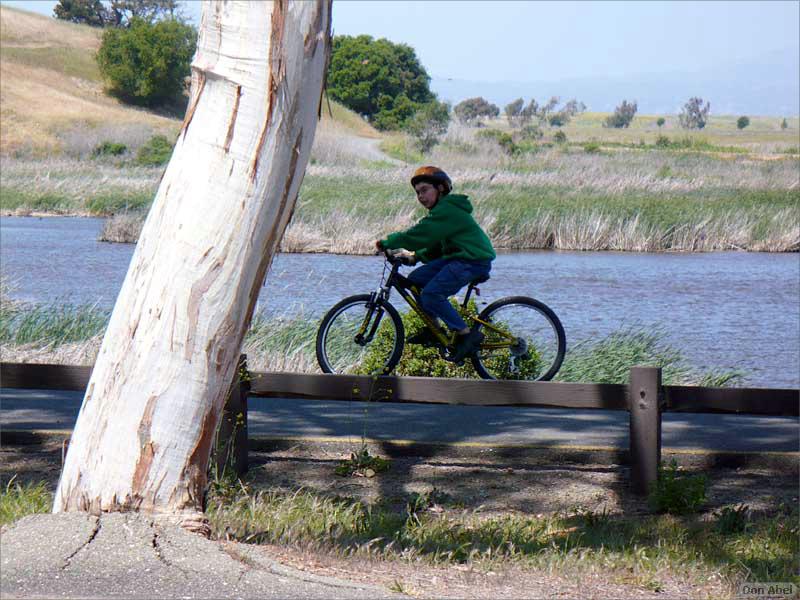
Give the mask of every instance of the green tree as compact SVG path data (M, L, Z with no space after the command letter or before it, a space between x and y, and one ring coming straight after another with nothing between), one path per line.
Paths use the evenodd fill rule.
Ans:
M164 135L155 135L139 148L136 159L137 163L144 166L161 166L166 164L171 157L173 149L173 145Z
M781 129L784 130L788 128L788 123L786 118L783 118L782 122L781 123Z
M454 112L460 121L464 123L471 123L480 120L481 117L495 117L499 115L499 108L482 97L475 97L464 100L454 107Z
M665 123L666 122L664 117L659 117L656 122L656 123L659 128L660 129Z
M424 153L428 152L439 142L441 137L446 133L450 120L450 108L448 104L434 100L424 105L407 121L406 129L413 139L417 149Z
M531 117L535 116L538 117L540 124L544 124L549 123L551 114L559 103L560 102L560 98L556 96L552 96L545 104L540 106L537 111L533 110L533 106L535 105L535 101L533 99L527 109L532 111Z
M679 116L679 121L681 126L686 129L703 129L707 122L708 115L710 111L710 103L706 101L705 104L702 98L696 97L692 97L684 106Z
M742 130L748 126L749 126L750 122L750 121L749 117L745 116L740 116L737 120L737 128L741 130Z
M107 24L119 27L124 26L130 26L135 19L140 19L152 23L159 20L170 19L182 20L178 0L111 0L107 14Z
M367 35L354 36L336 36L333 41L331 59L327 82L327 89L329 96L367 118L377 129L397 129L405 125L407 121L420 107L436 99L429 87L430 78L420 63L413 48L404 44L396 44L385 39L375 39Z
M532 119L539 114L539 107L538 103L535 99L531 99L529 103L521 110L520 115L520 121L521 125L526 125L531 122Z
M107 14L106 9L100 0L59 0L59 2L54 8L54 17L61 20L98 27L105 26Z
M524 106L524 102L523 98L519 98L505 106L504 111L510 125L512 126L516 125L519 119L522 110Z
M613 114L606 118L604 125L605 127L614 128L627 128L632 121L638 109L637 103L635 101L631 103L627 102L627 100L623 100L621 104L616 107Z
M550 114L548 118L548 122L551 127L561 127L565 125L570 121L571 117L570 113L566 110L562 110L557 112Z
M586 107L585 103L577 101L576 99L570 99L564 106L562 110L568 115L572 117L585 111L587 107Z
M168 20L151 23L135 17L127 29L108 28L104 33L97 57L100 72L106 80L111 93L130 103L147 106L158 106L182 100L185 78L189 73L191 59L195 51L196 35L194 28L175 20Z
M161 20L172 19L183 20L178 0L105 0L60 0L54 9L54 16L59 19L96 26L128 27L136 19L141 19L151 23Z

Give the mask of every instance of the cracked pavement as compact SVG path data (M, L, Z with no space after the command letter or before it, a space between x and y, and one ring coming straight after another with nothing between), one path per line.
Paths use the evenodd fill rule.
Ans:
M257 547L212 541L186 531L175 525L163 523L145 515L130 513L109 513L98 517L83 513L62 513L29 516L2 530L0 538L0 595L4 598L223 598L351 599L404 598L381 587L364 585L327 577L317 576L279 564L261 553Z

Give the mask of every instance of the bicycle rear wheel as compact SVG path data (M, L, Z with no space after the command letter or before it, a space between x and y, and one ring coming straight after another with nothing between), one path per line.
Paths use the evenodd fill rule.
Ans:
M485 337L480 349L471 360L476 371L484 379L508 379L542 381L550 380L560 368L566 351L566 338L562 324L554 312L544 304L532 298L516 296L501 299L487 306L478 317L479 322L473 325L482 331Z
M404 340L404 330L401 317L393 306L386 302L374 305L369 294L348 297L336 304L324 317L317 332L316 347L317 360L323 373L381 375L390 373L397 365L402 355Z

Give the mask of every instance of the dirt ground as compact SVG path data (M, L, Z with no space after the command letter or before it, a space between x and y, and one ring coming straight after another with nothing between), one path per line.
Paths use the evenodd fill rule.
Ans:
M302 486L325 494L354 497L369 502L381 500L403 507L410 494L430 492L435 488L461 510L480 508L482 513L541 515L585 510L630 515L650 513L646 499L630 492L630 470L615 453L524 450L513 448L440 447L431 446L401 447L388 444L369 444L370 454L390 458L390 469L373 477L338 477L333 474L336 465L360 447L360 440L355 440L350 444L301 444L281 443L250 454L250 471L246 477L256 486L295 490ZM663 454L664 462L674 459L689 472L701 471L709 477L707 512L712 512L722 506L746 502L754 511L769 511L784 503L798 502L797 459L752 462L727 456L729 467L709 468L710 457L705 454Z
M511 514L537 516L590 510L630 516L650 513L645 499L629 490L629 468L613 456L579 453L555 456L552 452L521 451L498 448L402 447L371 445L370 454L390 458L390 469L373 477L335 476L334 467L360 447L360 440L348 443L264 443L249 455L250 469L244 479L252 488L294 491L301 488L327 495L349 497L403 508L412 493L436 492L443 500L440 512L472 510L487 515ZM513 565L490 571L462 565L441 567L393 560L370 560L267 544L257 550L289 566L317 574L382 585L388 589L423 598L695 598L728 596L724 582L711 581L699 588L668 573L660 575L658 592L643 586L640 581L594 571L571 577L564 573L527 570ZM754 464L728 459L730 466L708 469L709 456L680 454L675 458L690 471L701 468L708 477L708 499L704 517L723 506L744 503L755 511L770 513L782 505L798 505L797 457ZM0 451L0 478L4 484L15 474L20 482L45 480L55 490L64 448L59 439L49 438L40 443L15 445L5 443ZM226 542L226 548L234 555L243 553L240 543Z

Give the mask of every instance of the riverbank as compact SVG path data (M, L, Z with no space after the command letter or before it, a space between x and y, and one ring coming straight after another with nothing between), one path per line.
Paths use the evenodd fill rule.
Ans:
M800 251L800 190L797 158L787 158L763 164L739 157L721 162L718 158L667 156L657 169L650 157L585 156L566 149L544 151L537 169L497 171L475 168L452 172L460 192L472 197L476 216L498 249L515 250L539 249L654 252L697 252L731 250L790 252ZM407 183L408 167L355 161L356 166L321 164L309 165L293 217L280 247L283 252L330 253L362 255L372 254L374 239L416 222L424 214L414 200ZM101 216L122 215L129 222L138 221L128 235L113 240L135 242L163 170L100 161L61 159L42 160L5 160L0 180L0 211L4 215L60 215ZM674 176L657 176L658 169L672 170Z

